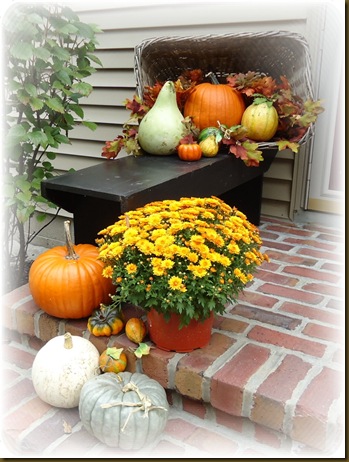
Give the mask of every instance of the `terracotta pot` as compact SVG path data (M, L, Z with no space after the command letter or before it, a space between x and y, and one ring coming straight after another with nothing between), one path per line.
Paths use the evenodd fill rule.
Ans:
M212 312L210 317L204 321L200 321L192 320L187 327L186 325L179 330L180 320L180 315L172 314L170 319L167 323L162 315L153 309L147 313L149 333L150 338L157 347L166 351L189 352L207 345L210 339L214 317Z

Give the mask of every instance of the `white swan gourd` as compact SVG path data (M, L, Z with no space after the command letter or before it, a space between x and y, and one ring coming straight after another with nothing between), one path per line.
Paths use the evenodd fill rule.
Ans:
M144 151L150 154L159 155L170 155L174 153L179 143L180 139L184 137L185 133L185 127L182 122L184 118L178 107L176 99L176 91L173 81L167 81L161 89L154 105L146 114L141 121L138 130L138 140L139 144Z

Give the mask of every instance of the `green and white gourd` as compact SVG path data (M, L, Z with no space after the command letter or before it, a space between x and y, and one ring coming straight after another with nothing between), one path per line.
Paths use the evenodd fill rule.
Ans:
M167 81L161 89L154 105L146 114L141 121L138 130L138 142L142 149L148 153L156 155L169 155L174 154L180 140L185 134L185 127L183 123L183 116L179 109L177 104L175 87L173 81Z
M162 433L167 423L169 406L164 388L155 380L144 374L138 373L122 372L118 374L112 373L105 373L86 382L81 391L79 406L80 419L87 431L103 443L111 447L116 447L126 450L137 450L154 442Z

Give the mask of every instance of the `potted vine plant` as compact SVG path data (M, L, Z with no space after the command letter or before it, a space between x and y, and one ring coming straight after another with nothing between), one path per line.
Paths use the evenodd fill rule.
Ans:
M228 302L233 302L238 295L253 278L253 273L268 257L259 250L262 243L257 227L250 223L244 214L214 196L209 198L182 198L178 200L166 200L153 202L135 210L127 212L115 223L100 231L97 241L99 248L99 257L106 264L102 275L112 279L116 287L116 293L112 297L112 306L117 309L127 302L144 309L147 313L150 338L159 347L166 350L188 351L205 346L209 342L214 314L223 314Z
M95 34L101 30L96 26L83 23L71 9L65 6L35 3L30 5L21 3L15 5L8 10L4 18L4 61L7 67L4 73L6 114L3 164L5 209L4 218L4 271L13 287L21 283L20 279L26 270L28 245L40 231L32 232L31 222L34 216L40 222L45 221L47 207L57 208L41 196L41 180L52 177L54 167L52 162L61 143L70 143L68 134L77 124L82 124L91 129L96 129L96 124L84 120L84 113L79 100L92 92L92 86L83 80L97 70L91 64L101 65L100 60L93 54L97 42ZM5 287L6 291L12 287Z

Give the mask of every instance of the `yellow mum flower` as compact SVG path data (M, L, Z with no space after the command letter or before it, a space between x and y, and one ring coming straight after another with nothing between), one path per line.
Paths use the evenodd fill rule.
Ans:
M171 289L176 290L178 290L182 292L185 292L186 290L185 286L184 286L182 278L175 276L174 276L169 279L168 283Z
M113 267L111 266L107 266L103 268L102 273L103 277L108 278L112 278L113 274Z
M126 270L128 274L132 274L137 272L137 265L136 265L132 263L131 263L127 265L126 266Z

